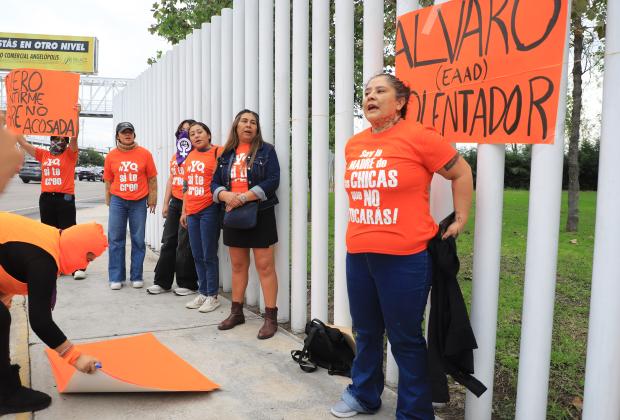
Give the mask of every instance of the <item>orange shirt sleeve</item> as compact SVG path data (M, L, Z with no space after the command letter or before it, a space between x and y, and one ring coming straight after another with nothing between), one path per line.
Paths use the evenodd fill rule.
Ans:
M46 154L49 154L49 151L46 150L41 148L36 147L35 150L35 154L34 158L39 162L41 162L46 158Z
M155 176L157 176L157 171L153 158L152 154L147 150L145 149L147 156L146 170L147 178L151 178Z
M433 128L424 128L417 131L414 144L418 151L422 163L427 170L432 173L436 172L442 168L457 152L455 148L447 141Z
M79 155L79 149L78 151L74 151L69 148L67 148L64 153L67 153L67 156L71 158L71 160L77 162Z

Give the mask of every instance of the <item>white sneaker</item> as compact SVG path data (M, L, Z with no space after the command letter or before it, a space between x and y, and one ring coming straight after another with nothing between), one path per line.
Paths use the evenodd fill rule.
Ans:
M191 295L197 293L197 291L191 289L179 287L174 289L174 294L178 296L186 296Z
M172 290L168 289L165 289L158 285L152 285L146 289L147 293L150 294L155 295L169 292Z
M73 278L76 280L81 280L86 278L87 276L86 272L82 270L78 270L73 273Z
M220 302L217 296L208 296L204 303L202 305L199 309L199 312L205 313L210 312L214 310L219 307L221 303Z
M186 308L191 309L197 309L201 307L205 302L207 300L207 296L200 294L198 294L194 299L186 304Z
M122 283L120 282L110 282L110 289L115 290L120 290L122 287Z
M143 281L137 280L139 281L132 281L132 287L135 288L142 288L144 284Z

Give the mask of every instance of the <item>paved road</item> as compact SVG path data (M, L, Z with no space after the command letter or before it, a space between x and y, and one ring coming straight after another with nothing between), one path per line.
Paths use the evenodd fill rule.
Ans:
M8 185L4 193L0 198L0 211L8 211L34 218L39 218L39 211L38 202L41 188L39 182L31 182L27 184L23 183L16 175ZM100 182L80 181L76 180L76 208L81 209L90 208L104 203L104 183Z

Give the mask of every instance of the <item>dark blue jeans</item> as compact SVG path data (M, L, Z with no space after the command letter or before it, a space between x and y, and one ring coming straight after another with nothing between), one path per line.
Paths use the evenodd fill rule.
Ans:
M140 200L128 200L112 195L110 200L108 226L109 253L109 282L124 282L126 278L125 251L127 224L129 224L131 243L131 258L130 281L143 281L143 264L145 256L145 228L147 212L146 197Z
M434 420L430 383L427 376L427 349L421 326L431 282L431 260L426 250L416 254L403 256L367 253L347 254L346 264L348 293L357 352L351 371L352 383L345 392L343 399L352 407L351 399L368 412L376 412L380 407L384 385L383 362L384 334L386 330L399 371L398 397L396 419Z
M187 216L188 229L190 244L198 277L198 289L199 293L207 296L213 296L218 295L219 283L219 272L218 245L220 232L219 219L220 206L214 203L204 209L198 213Z

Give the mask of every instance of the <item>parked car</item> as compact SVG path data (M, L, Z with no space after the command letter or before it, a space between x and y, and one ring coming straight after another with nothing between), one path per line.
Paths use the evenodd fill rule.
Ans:
M41 167L39 162L32 158L26 158L19 172L19 176L24 183L28 183L31 181L41 181L42 172L41 171Z
M80 168L76 168L76 175L77 177L80 181L85 180L92 181L96 181L100 179L100 175L97 173L96 168L88 167L78 167Z

